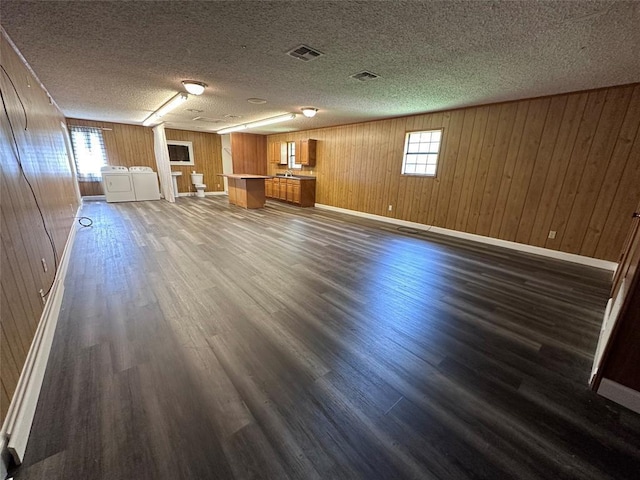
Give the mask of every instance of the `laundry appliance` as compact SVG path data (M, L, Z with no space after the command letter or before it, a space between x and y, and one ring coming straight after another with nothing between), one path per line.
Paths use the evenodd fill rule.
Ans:
M124 166L105 166L101 168L103 188L107 202L119 202L136 201L131 175L128 168Z
M160 200L160 194L157 173L153 171L150 167L144 166L133 166L129 168L135 193L135 198L137 201L156 200Z

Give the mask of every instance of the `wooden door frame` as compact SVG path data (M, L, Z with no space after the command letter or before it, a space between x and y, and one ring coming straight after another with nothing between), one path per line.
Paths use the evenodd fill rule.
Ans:
M595 374L591 380L590 385L591 389L597 391L603 378L604 367L611 354L612 345L620 329L621 321L628 310L632 295L640 281L640 202L632 217L631 227L623 249L618 267L614 275L611 292L611 300L615 303L617 297L620 293L622 285L625 281L629 284L623 293L624 297L619 311L615 314L615 318L611 319L614 323L599 363L596 368ZM629 271L633 269L631 276L628 275Z

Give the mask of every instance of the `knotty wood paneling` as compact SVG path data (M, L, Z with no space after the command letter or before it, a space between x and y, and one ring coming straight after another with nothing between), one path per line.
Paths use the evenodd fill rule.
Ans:
M204 182L207 186L205 190L208 192L220 192L224 190L222 178L218 175L223 173L222 166L222 151L221 136L212 133L167 129L166 134L168 140L172 140L189 141L193 142L194 162L195 166L171 166L172 170L181 170L183 174L178 180L178 188L180 192L187 191L195 191L190 179L190 173L194 170L198 173L204 173Z
M622 86L357 124L267 136L268 143L314 138L318 140L316 167L303 167L301 174L317 175L317 203L401 219L603 259L617 261L628 230L628 219L640 197L640 134L640 83ZM400 171L406 131L443 128L444 132L437 177L402 176ZM281 173L287 168L266 163L269 174ZM550 230L557 231L555 240L547 238Z
M117 166L148 166L157 171L153 146L153 133L151 128L133 125L68 118L67 126L84 126L101 128L107 157L107 164ZM80 191L83 196L100 195L104 194L101 182L79 182Z
M134 166L148 166L157 171L153 146L153 132L151 128L133 125L68 118L66 123L70 126L84 126L101 128L103 136L108 162L109 165Z
M52 247L47 236L32 193L19 167L20 158L26 176L31 184L58 253L62 254L78 205L75 193L74 180L65 143L64 118L15 51L2 30L0 41L0 59L9 76L0 72L0 87L9 115L0 110L0 161L2 166L0 177L1 204L0 295L0 422L4 419L41 315L43 307L39 290L47 291L54 280L55 262ZM9 120L13 126L18 148L12 138ZM45 272L40 260L44 258L49 270ZM26 108L26 118L21 106L19 98ZM8 76L15 83L16 92L10 82Z
M108 162L109 165L138 166L148 166L157 171L153 142L153 132L151 128L134 125L75 119L67 119L67 125L88 126L102 128ZM221 147L220 137L216 134L201 132L165 129L167 140L180 140L193 142L194 160L195 166L171 166L172 170L178 170L183 172L182 176L178 178L178 186L179 192L189 192L193 190L189 174L194 170L205 175L204 182L207 186L206 191L222 191L223 187L217 174L222 172ZM97 195L102 194L102 188L99 182L81 182L80 187L82 195Z
M81 196L93 196L104 195L104 190L101 182L89 181L81 181L83 182L78 182Z
M231 133L231 150L233 165L233 173L239 173L265 175L267 171L267 145L266 136L253 134L241 133Z

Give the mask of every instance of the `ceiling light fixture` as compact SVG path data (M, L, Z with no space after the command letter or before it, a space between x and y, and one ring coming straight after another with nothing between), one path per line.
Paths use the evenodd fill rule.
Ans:
M160 118L169 112L174 109L188 99L188 93L179 93L162 106L143 121L143 126L149 126L154 123Z
M305 107L301 109L302 112L305 117L311 118L315 116L318 110L317 108L309 107Z
M187 91L187 92L194 95L201 95L204 91L207 86L205 83L197 81L191 80L186 80L181 82Z
M225 134L247 129L260 127L290 120L296 118L296 113L289 113L269 118L235 126L230 127L219 130L215 133L221 134Z
M216 131L216 133L221 134L225 134L244 130L248 127L246 125L242 124L243 125L239 125L232 127L224 128Z

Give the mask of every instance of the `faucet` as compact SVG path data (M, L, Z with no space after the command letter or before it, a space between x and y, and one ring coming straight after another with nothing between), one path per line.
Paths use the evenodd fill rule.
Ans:
M289 177L293 176L293 172L290 170L286 170L284 175L285 177Z

